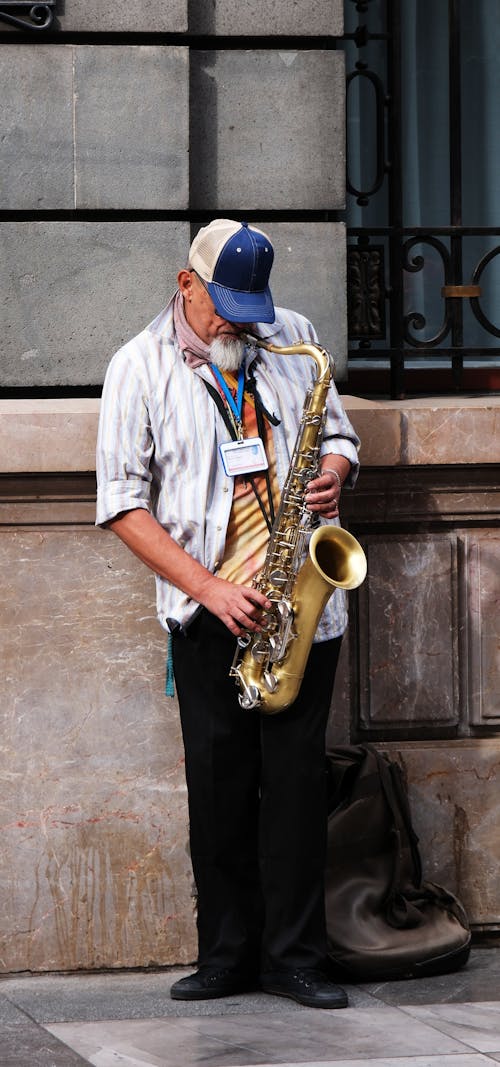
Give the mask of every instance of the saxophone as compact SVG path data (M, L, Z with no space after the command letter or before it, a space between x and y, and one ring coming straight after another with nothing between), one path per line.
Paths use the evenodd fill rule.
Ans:
M332 360L328 352L319 345L300 341L287 347L279 347L245 333L245 338L253 347L284 355L307 355L315 361L317 370L316 382L307 393L291 461L269 542L263 568L254 580L254 586L272 602L272 608L265 614L260 633L247 631L239 637L230 673L239 688L239 703L246 710L257 708L265 714L275 714L288 708L297 697L312 643L322 611L335 588L354 589L364 581L367 566L365 554L360 544L349 532L335 525L316 525L318 521L305 505L306 485L320 473L320 452L326 413L326 401L333 374ZM310 535L306 560L302 562L306 539Z

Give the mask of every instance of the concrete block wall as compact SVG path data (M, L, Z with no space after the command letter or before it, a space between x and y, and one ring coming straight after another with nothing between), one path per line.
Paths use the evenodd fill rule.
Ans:
M53 45L9 45L1 51L2 98L6 102L0 170L0 209L5 210L51 211L68 210L186 209L189 205L188 184L188 101L189 55L186 47Z
M190 226L188 221L99 221L11 221L0 224L0 329L1 375L3 387L38 386L49 388L92 386L101 382L112 353L153 319L175 289L177 269L183 265L190 239ZM294 308L312 318L321 337L334 337L333 321L343 333L345 292L344 229L341 223L279 222L269 226L280 266L273 289L276 303ZM320 283L318 261L322 263ZM296 276L299 262L301 277Z
M341 214L344 204L344 60L336 38L342 33L342 0L322 0L313 6L258 0L236 7L225 0L144 0L132 6L65 0L51 34L22 34L0 21L0 97L3 101L0 167L0 390L99 388L112 352L142 327L167 303L194 230L215 215L246 216L268 229L278 249L273 279L275 301L292 305L313 319L324 344L334 352L339 379L346 371L345 236Z

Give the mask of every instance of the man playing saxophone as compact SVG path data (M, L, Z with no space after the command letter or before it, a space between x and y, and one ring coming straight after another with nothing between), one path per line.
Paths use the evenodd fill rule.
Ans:
M241 706L231 670L237 638L263 632L273 604L254 581L261 570L292 458L306 394L315 379L312 361L278 352L298 342L318 343L311 323L292 311L274 307L268 282L274 254L270 238L258 228L220 218L200 230L191 245L187 266L179 271L177 292L157 318L114 356L107 373L102 400L97 455L98 492L97 523L110 528L156 574L158 619L168 633L185 749L192 863L197 890L198 970L171 986L173 999L209 999L260 988L314 1007L339 1008L347 1005L346 993L326 977L326 940L323 891L326 838L325 732L341 639L347 623L345 592L336 587L321 616L297 697L282 714L268 716ZM341 487L355 483L359 442L333 384L328 391L318 474L304 486L305 505L319 520L337 523Z

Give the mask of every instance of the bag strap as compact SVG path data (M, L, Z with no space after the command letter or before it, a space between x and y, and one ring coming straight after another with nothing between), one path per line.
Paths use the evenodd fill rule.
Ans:
M403 786L399 766L382 755L374 746L366 745L367 750L371 752L376 758L383 794L392 817L393 857L393 868L391 882L384 903L386 917L389 924L397 928L412 927L420 924L422 920L421 912L411 903L411 898L416 899L422 896L422 866L418 843L418 837L412 824L408 799ZM401 857L405 843L409 845L413 868L413 875L415 886L415 894L402 892Z

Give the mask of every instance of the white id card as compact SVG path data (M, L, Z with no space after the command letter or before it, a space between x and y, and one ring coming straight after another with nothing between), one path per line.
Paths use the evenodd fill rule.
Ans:
M261 437L255 437L246 439L224 443L219 446L223 466L226 474L232 476L247 474L267 469L268 463Z

